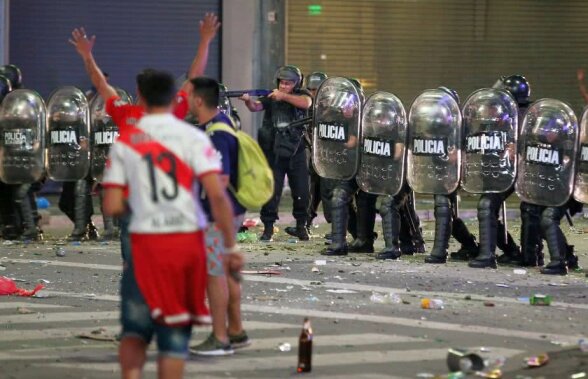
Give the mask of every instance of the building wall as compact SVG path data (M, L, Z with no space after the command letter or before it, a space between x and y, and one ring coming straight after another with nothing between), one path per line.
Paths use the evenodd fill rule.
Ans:
M390 0L289 0L288 4L287 53L288 62L300 66L305 73L318 70L334 75L352 76L360 79L368 94L376 89L392 92L401 98L407 108L423 90L442 85L457 89L463 101L475 89L491 86L501 75L524 74L531 83L533 99L552 97L570 103L578 114L584 105L577 88L576 68L588 65L588 45L585 40L588 33L588 1L582 0ZM313 5L322 7L308 8Z
M89 35L97 35L94 53L99 66L110 75L111 83L135 94L135 75L144 68L151 67L166 70L179 77L186 72L195 55L198 44L198 22L206 11L220 13L222 0L175 0L171 1L151 0L61 0L57 1L37 0L10 0L10 62L21 67L25 86L36 90L46 97L58 86L73 85L87 89L90 85L81 60L72 45L67 42L74 27L84 26ZM207 75L220 79L220 36L211 45Z

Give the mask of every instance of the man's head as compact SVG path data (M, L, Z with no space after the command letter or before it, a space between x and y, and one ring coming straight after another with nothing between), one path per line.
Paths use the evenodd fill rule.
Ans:
M530 84L526 78L522 75L513 75L506 77L501 77L499 81L494 85L494 88L504 89L508 91L514 98L519 106L527 106L530 100L530 96L531 92Z
M321 72L314 72L307 76L306 81L306 87L310 92L314 99L315 96L316 98L316 94L320 85L321 85L323 81L327 79L327 75L325 73Z
M150 69L146 69L136 76L138 95L141 103L148 107L168 107L172 104L176 91L174 80L174 78L167 72Z
M218 82L214 79L206 77L198 77L190 80L192 85L190 101L190 110L198 117L202 115L202 112L206 112L217 111L219 104L219 99L220 87Z
M302 73L298 67L291 65L287 65L281 67L276 71L275 76L276 83L279 91L286 93L291 93L300 87L302 83L303 79Z

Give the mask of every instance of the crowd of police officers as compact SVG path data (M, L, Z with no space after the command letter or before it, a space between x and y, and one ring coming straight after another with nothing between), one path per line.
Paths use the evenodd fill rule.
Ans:
M417 97L407 113L401 100L392 93L377 91L366 98L359 80L314 72L305 78L296 66L279 67L275 75L277 89L258 101L246 96L241 97L250 110L266 112L257 137L276 178L275 196L260 210L264 227L261 241L272 241L284 179L288 177L293 199L293 213L297 225L284 230L291 235L307 241L321 201L325 218L331 225L331 232L326 236L330 244L323 254L340 257L349 253L374 253L376 213L381 215L384 249L374 256L378 259L397 259L402 255L426 252L415 204L415 193L434 197L435 234L433 246L424 262L441 265L449 259L467 260L472 268L496 268L497 263L542 267L543 274L566 274L568 270L578 268L578 260L560 228L561 218L574 216L588 200L588 115L583 114L581 126L569 105L555 99L543 99L530 103L530 83L521 75L502 77L492 87L475 90L462 104L456 91L445 87L426 90ZM98 239L98 232L92 221L93 208L91 191L101 192L100 183L109 147L118 135L117 127L105 113L103 100L98 96L90 99L76 87L64 87L55 91L46 102L33 90L22 89L22 74L16 65L0 66L0 220L3 239L42 239L35 197L46 177L63 184L59 207L75 225L70 237L74 240ZM480 196L478 204L479 240L474 237L459 216L459 190ZM519 248L507 228L505 200L515 192L519 196L522 223ZM104 218L104 238L115 236L115 220ZM462 245L458 252L448 254L450 235ZM238 117L229 100L224 97L222 110L234 117ZM550 255L550 262L544 266L544 240ZM130 95L118 89L123 100L130 101ZM496 258L497 246L504 254ZM312 99L312 106L305 106L307 98ZM347 244L347 233L354 239Z

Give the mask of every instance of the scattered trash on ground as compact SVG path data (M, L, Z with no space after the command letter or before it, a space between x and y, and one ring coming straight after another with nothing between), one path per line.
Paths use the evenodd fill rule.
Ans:
M2 276L0 276L0 296L7 295L14 295L28 297L35 295L39 291L44 288L44 284L39 284L35 286L35 287L32 291L28 291L17 287L15 283L12 279Z
M338 294L353 294L357 293L356 291L345 289L327 289L326 292Z
M278 346L278 350L282 352L287 352L291 351L291 344L289 343L280 343Z
M104 328L101 328L94 330L89 333L85 332L77 334L76 338L93 340L98 341L117 342L117 339L115 335L108 333L106 329Z
M315 260L314 264L318 266L322 265L326 265L327 263L327 261L325 260Z
M536 294L532 296L531 296L529 300L529 304L536 306L548 306L550 305L552 301L552 297L550 295Z
M237 239L238 243L250 243L257 242L258 238L256 233L248 232L241 232L237 233Z
M24 307L18 307L17 310L18 313L21 314L31 314L35 313L35 312L28 308Z
M439 299L435 299L423 298L425 299L421 299L421 308L424 309L435 309L439 310L444 309L444 304L443 300Z
M64 257L66 254L66 252L64 248L60 247L56 249L56 253L55 253L57 257Z
M374 292L370 297L370 301L377 304L401 304L402 300L398 294L392 293L382 294Z
M485 363L483 358L477 354L468 351L464 349L450 348L448 351L447 360L447 364L448 368L451 372L455 372L470 373L484 370L485 366Z
M513 272L514 274L519 275L525 275L527 274L527 270L523 269L514 269Z
M525 358L526 363L528 367L540 367L546 365L549 361L549 357L547 353L544 353L537 356L533 356L531 357Z

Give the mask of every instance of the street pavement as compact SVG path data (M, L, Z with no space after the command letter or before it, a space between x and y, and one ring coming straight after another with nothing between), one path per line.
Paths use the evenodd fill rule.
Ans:
M577 372L588 372L587 359L577 351L578 340L587 335L588 297L586 275L582 272L574 272L565 277L540 276L537 269L525 269L524 273L514 273L515 267L502 267L497 270L473 270L463 262L450 262L445 265L424 265L422 255L404 257L398 261L376 261L371 254L351 254L346 257L327 258L320 255L327 226L315 228L311 242L297 242L280 231L272 243L251 242L243 244L249 272L272 270L280 275L246 274L243 286L243 305L244 325L253 341L252 346L238 351L232 357L212 358L190 357L186 370L186 378L280 378L296 376L297 342L304 317L310 317L314 332L313 371L303 376L311 378L424 378L447 373L446 357L448 348L466 348L491 362L504 361L503 378L568 378ZM15 279L20 287L31 289L39 282L47 287L34 298L0 296L0 378L118 378L117 344L114 338L118 330L118 286L121 271L120 246L117 241L71 243L60 238L67 230L53 225L46 230L47 239L39 243L0 243L0 275ZM571 243L575 245L583 264L588 265L586 235L582 233L588 223L579 217L574 229L563 227ZM524 358L552 351L552 359L544 368L524 369ZM552 306L530 306L527 298L537 293L553 295ZM445 309L427 310L421 308L420 301L424 297L442 299ZM377 303L373 294L398 294L401 303ZM156 378L155 351L151 348L145 378ZM194 344L203 340L210 331L206 328L196 328L193 337ZM425 222L424 231L430 249L433 223ZM511 231L518 236L518 223L511 222ZM59 249L65 250L65 257L56 256ZM380 237L375 248L383 247ZM476 232L475 222L468 225ZM452 241L453 251L458 246Z

